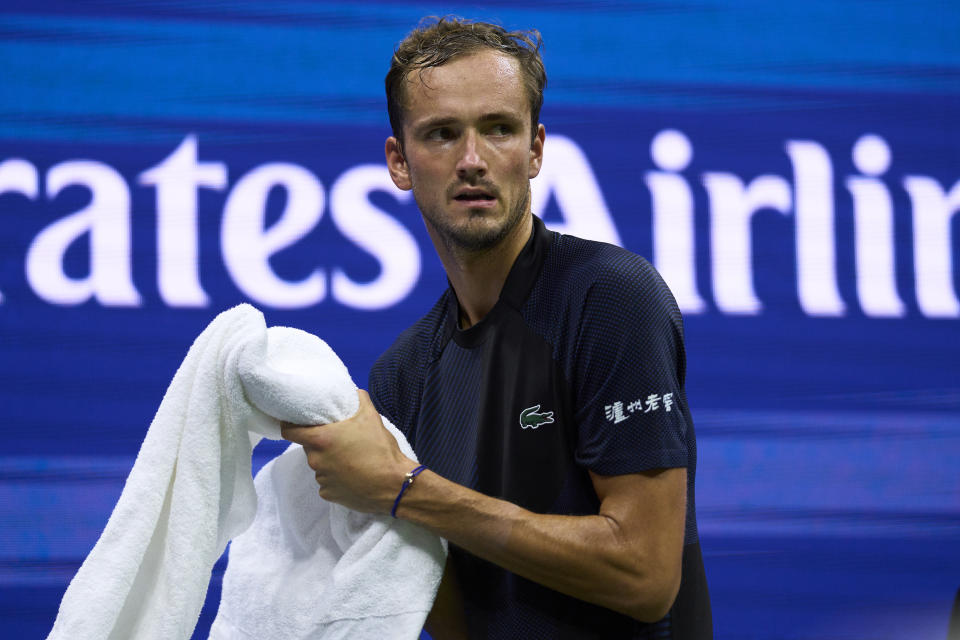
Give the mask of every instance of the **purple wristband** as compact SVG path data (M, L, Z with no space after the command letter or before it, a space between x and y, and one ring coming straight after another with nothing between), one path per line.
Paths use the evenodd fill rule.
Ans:
M396 511L399 505L401 499L405 492L413 482L416 476L426 469L426 465L420 465L406 474L402 485L391 510L391 516L396 519Z

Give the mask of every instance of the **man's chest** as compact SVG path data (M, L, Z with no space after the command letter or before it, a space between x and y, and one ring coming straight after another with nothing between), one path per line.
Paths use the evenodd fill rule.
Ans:
M572 476L584 475L574 464L575 429L571 393L560 369L555 362L551 345L519 324L506 322L486 333L479 344L462 345L452 340L426 373L416 426L415 445L419 459L444 477L492 496L504 498L535 511L551 512Z

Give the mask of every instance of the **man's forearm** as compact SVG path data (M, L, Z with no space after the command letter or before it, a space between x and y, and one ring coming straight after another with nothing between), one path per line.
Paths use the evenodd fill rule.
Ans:
M397 512L398 516L421 525L474 554L517 574L561 592L617 611L644 621L654 621L665 615L676 593L680 576L672 568L683 551L674 544L661 542L671 536L637 535L635 523L620 523L616 512L581 516L535 514L509 502L492 498L456 484L428 471L423 473L405 494ZM680 500L686 500L681 491Z

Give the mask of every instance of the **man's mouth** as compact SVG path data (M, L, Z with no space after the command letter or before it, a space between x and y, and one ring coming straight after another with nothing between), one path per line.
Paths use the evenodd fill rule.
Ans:
M485 192L467 192L456 195L454 199L463 202L489 202L495 200L494 196Z

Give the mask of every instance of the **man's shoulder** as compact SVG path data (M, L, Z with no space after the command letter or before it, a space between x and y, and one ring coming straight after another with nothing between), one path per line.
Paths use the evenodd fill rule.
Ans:
M596 353L618 353L625 349L640 350L665 340L673 344L683 344L683 318L669 289L649 261L637 254L618 246L555 233L540 276L521 312L528 327L553 347L553 359L561 365L568 381L575 384L577 363Z
M672 295L661 277L654 267L646 258L619 246L568 235L556 234L546 261L540 286L554 291L566 297L575 299L575 304L589 306L608 304L629 304L639 301L660 300L667 307L675 309L676 305Z
M401 371L420 368L417 365L426 365L439 351L443 337L449 333L444 328L447 320L450 291L448 288L428 312L403 331L375 362L370 375L371 381L380 376L394 376Z

